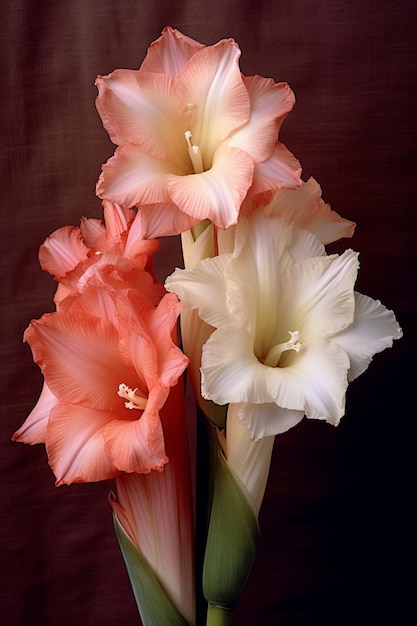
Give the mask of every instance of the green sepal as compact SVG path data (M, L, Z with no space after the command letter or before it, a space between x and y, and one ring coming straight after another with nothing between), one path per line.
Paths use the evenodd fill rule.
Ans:
M257 518L243 491L229 467L222 453L219 449L217 454L213 500L206 546L203 570L203 589L204 595L209 605L233 610L244 588L257 555L259 543L259 527Z
M163 624L169 626L189 626L189 622L181 615L168 596L151 566L140 550L134 544L124 530L115 514L113 514L114 525L116 534L128 573L132 588L143 626L159 626Z

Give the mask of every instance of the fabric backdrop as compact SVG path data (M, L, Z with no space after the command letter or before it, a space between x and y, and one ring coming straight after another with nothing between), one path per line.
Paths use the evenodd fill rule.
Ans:
M338 428L307 420L277 440L267 492L260 518L261 545L258 559L236 613L236 625L325 626L395 625L412 623L408 602L412 595L407 562L412 559L411 520L414 491L414 359L416 347L416 193L416 3L412 1L348 0L54 0L6 0L1 3L2 88L0 93L2 130L1 259L2 368L0 565L0 622L6 626L114 626L139 624L136 609L113 530L108 496L111 482L55 488L43 446L30 447L9 441L37 400L43 380L21 335L31 319L53 309L54 280L38 268L37 251L44 238L61 225L78 224L81 216L101 217L101 206L93 190L102 165L114 150L96 112L94 78L118 68L138 68L149 45L167 24L208 45L232 36L242 48L241 68L244 75L259 74L290 83L298 102L283 126L281 138L302 163L305 181L311 174L321 183L324 199L343 216L359 224L353 240L340 242L333 250L351 246L360 252L358 290L380 300L396 313L405 335L393 348L377 356L367 372L348 388L347 414ZM181 261L178 238L163 241L157 268L161 280Z

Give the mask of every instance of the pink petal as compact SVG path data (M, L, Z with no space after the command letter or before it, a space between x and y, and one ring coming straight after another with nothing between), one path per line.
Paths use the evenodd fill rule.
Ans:
M130 219L133 217L130 210L117 204L117 203L104 200L103 203L105 228L107 236L111 239L118 241L120 240L120 235L127 230Z
M61 278L68 272L78 265L78 263L88 257L88 249L82 240L80 229L73 226L64 226L50 235L41 246L39 252L39 261L42 268L50 273L57 279Z
M276 190L283 187L290 188L298 187L301 183L301 166L298 160L294 156L282 143L278 142L273 153L267 160L260 163L256 163L255 168L253 185L249 193L252 195L271 190Z
M138 211L134 219L128 232L124 252L124 256L128 258L136 258L144 255L150 257L158 249L160 244L147 231L142 211Z
M106 424L113 418L113 414L71 404L59 404L52 410L47 432L47 450L49 463L57 479L56 485L69 484L79 482L93 482L115 477L118 472L105 452L103 434L103 430Z
M19 430L15 432L12 438L13 440L32 445L46 442L47 428L50 412L53 407L58 403L57 399L52 393L45 382L44 383L40 396L35 406Z
M154 342L157 352L159 376L162 384L169 387L175 385L178 379L187 367L188 359L178 347L173 340L172 335L176 326L179 315L184 306L179 301L176 294L166 294L162 299L157 308L153 310L147 321L147 324Z
M24 336L31 346L35 362L41 367L47 383L53 393L60 401L81 404L94 409L110 410L120 405L121 401L117 394L118 385L122 382L134 387L134 372L128 369L118 352L118 335L116 329L107 320L81 314L61 313L45 314L40 320L32 321Z
M247 122L250 114L250 103L247 90L244 85L238 65L240 51L236 44L233 40L224 40L215 45L204 48L195 54L177 77L174 84L175 93L179 102L183 103L184 108L184 130L192 131L192 142L200 147L204 163L204 169L209 169L216 147L232 132ZM187 126L187 115L190 119Z
M220 228L226 228L232 224L236 223L241 204L252 181L253 169L253 160L245 153L237 149L221 145L216 151L211 169L200 174L184 176L168 176L168 183L169 194L176 205L187 214L200 220L209 219Z
M145 58L140 68L143 71L152 72L165 73L173 77L181 71L193 54L205 46L184 35L180 32L167 26L162 32L162 36L152 43L149 47Z
M80 229L84 243L89 248L97 248L98 242L103 240L106 236L106 229L105 225L103 221L99 219L81 217Z
M112 297L112 290L108 287L99 286L92 284L88 284L82 292L82 297L77 296L69 308L72 315L76 314L79 315L90 316L96 318L102 318L109 321L114 325L117 325L116 306Z
M298 189L281 189L276 192L272 200L264 209L266 215L284 218L287 222L296 224L314 233L321 242L325 245L344 237L351 237L355 227L355 223L342 218L321 199L321 186L311 177L307 182L303 182Z
M152 388L159 380L156 348L145 327L140 328L138 320L134 320L134 330L129 331L125 329L119 348L126 360L130 360L135 373L135 386L139 386L144 392L148 389ZM126 381L122 381L132 386L129 381L131 377ZM126 323L126 329L130 326Z
M247 151L256 162L265 161L273 152L277 139L280 125L294 105L295 99L293 92L286 83L276 83L272 80L257 76L243 78L244 83L248 90L251 103L251 109L249 121L244 126L240 128L227 139L227 145L235 146Z
M163 466L169 461L165 454L163 431L159 417L159 411L168 396L169 389L162 387L155 387L150 393L145 411L139 418L132 421L120 420L113 420L106 425L104 432L105 445L107 453L120 471L131 473L147 473L153 470L162 471Z
M71 311L77 305L87 315L92 313L93 309L91 304L87 300L87 288L93 287L98 289L99 293L110 295L117 309L127 300L129 290L139 291L155 307L165 293L163 286L155 281L153 276L144 268L146 261L141 256L131 259L107 253L103 255L92 269L91 274L82 286L82 299L77 293L77 302L71 304ZM109 313L102 312L97 315L99 317L103 316L117 326L117 323Z
M179 174L183 173L168 162L151 157L142 152L140 148L133 144L127 144L120 148L116 149L115 154L103 165L101 174L96 187L96 192L99 197L127 206L133 206L137 204L152 204L170 201L167 191L167 184L166 175L170 173Z
M156 74L135 70L125 70L119 69L105 77L100 76L95 80L99 93L95 103L102 120L103 124L113 142L118 145L129 143L134 143L150 156L164 159L166 156L167 138L177 134L176 121L172 113L173 106L172 79L164 74Z
M173 203L157 203L139 207L143 217L143 230L144 236L150 238L168 236L174 236L189 230L199 222L199 218L194 218L184 213Z

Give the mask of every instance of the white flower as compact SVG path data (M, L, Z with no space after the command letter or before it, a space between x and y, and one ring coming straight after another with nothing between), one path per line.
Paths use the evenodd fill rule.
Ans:
M337 425L345 410L345 395L348 384L366 369L375 354L392 345L392 340L403 336L394 315L379 302L355 292L354 287L359 265L357 253L347 249L342 255L326 255L324 247L312 233L287 224L281 220L255 213L248 220L242 219L236 227L236 240L234 252L203 260L191 269L177 270L167 279L166 288L177 293L187 307L198 310L201 319L216 329L204 345L201 366L203 397L219 404L239 404L238 413L253 439L281 433L298 423L304 415Z

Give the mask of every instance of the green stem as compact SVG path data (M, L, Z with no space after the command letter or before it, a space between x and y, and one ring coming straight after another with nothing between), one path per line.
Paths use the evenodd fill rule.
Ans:
M206 626L228 626L232 624L233 615L233 611L225 607L217 606L209 604L208 609Z
M207 612L207 602L202 591L203 567L212 502L218 442L214 427L209 423L201 409L197 405L197 458L196 479L197 483L196 496L196 577L197 611L197 624L205 623Z

